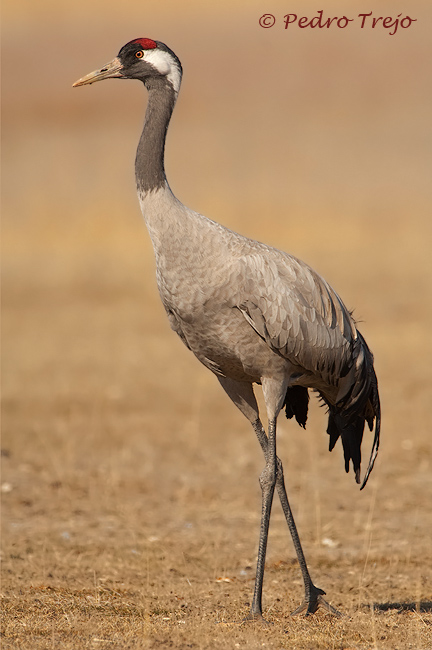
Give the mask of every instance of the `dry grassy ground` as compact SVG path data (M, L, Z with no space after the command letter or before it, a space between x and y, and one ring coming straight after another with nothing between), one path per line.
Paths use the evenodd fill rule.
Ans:
M425 83L430 12L426 2L412 1L409 12L419 16L418 31L392 38L378 33L286 33L259 29L255 19L268 8L253 2L202 9L198 3L180 11L176 3L128 3L133 19L117 13L117 3L37 3L15 3L5 9L4 54L3 396L2 483L3 517L2 644L3 649L244 648L428 650L432 645L431 387L431 204L429 172L430 90ZM235 229L297 254L324 274L352 307L375 354L383 405L382 448L367 489L360 493L351 475L345 476L340 448L328 454L324 412L313 400L306 432L280 417L278 443L294 511L313 578L345 616L339 620L321 612L309 619L289 617L303 596L300 574L279 505L273 509L264 596L265 613L272 627L241 624L252 595L260 513L259 473L264 462L250 426L229 402L210 373L200 366L170 331L157 296L152 253L133 192L133 156L143 114L142 91L137 85L112 82L72 91L71 82L110 59L125 41L142 34L167 41L184 61L186 77L169 138L168 171L174 191L187 204ZM315 10L313 3L293 2L290 11ZM364 446L367 457L372 437L366 433ZM338 13L347 3L327 3ZM288 11L280 2L274 14Z

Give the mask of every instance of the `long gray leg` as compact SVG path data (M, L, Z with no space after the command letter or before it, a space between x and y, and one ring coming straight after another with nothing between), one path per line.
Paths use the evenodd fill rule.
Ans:
M262 511L256 576L253 599L250 613L245 620L262 620L262 598L263 582L270 516L276 480L275 418L273 427L269 427L269 439L267 436L260 421L258 408L252 385L244 382L239 382L223 377L217 377L220 383L234 403L253 425L265 457L266 465L260 477L260 482L262 493Z
M252 385L244 382L239 382L226 378L218 377L220 383L234 403L251 423L254 429L266 460L266 466L260 478L260 482L262 490L262 517L261 522L257 572L253 600L250 614L247 619L262 619L262 594L265 558L269 523L272 502L275 485L293 542L304 580L305 597L301 605L294 611L293 615L306 611L306 615L312 614L321 606L337 616L342 615L323 598L325 592L314 585L311 579L287 495L285 486L282 463L276 455L276 417L274 417L273 439L272 443L273 451L269 449L269 439L260 420L258 408ZM271 462L274 469L267 473L268 459L273 453L275 458ZM276 475L273 483L272 473ZM269 435L272 428L269 424ZM273 418L269 418L269 423L273 420Z
M262 492L262 513L260 531L257 566L253 599L250 613L247 619L262 619L262 597L263 583L270 517L273 498L276 482L276 419L272 419L269 423L269 431L266 448L265 455L266 464L260 476L260 484Z
M335 615L341 616L340 612L330 605L323 597L326 593L314 585L311 579L297 529L288 499L284 479L283 468L281 460L276 455L276 487L281 504L294 545L303 578L305 590L305 596L303 602L291 615L299 614L306 610L306 616L315 613L320 606L326 609ZM258 418L253 424L258 440L263 450L264 454L266 454L269 443L261 422Z

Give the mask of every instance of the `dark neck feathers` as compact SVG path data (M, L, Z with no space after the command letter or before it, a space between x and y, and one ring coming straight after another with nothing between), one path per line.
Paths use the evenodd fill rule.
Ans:
M164 153L166 134L176 99L176 94L171 83L165 79L150 79L144 82L149 92L148 103L143 130L138 145L135 163L136 184L139 192L146 193L163 187L166 182L164 166Z

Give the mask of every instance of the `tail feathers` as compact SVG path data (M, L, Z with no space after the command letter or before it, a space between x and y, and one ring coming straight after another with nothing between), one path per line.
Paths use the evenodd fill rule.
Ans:
M309 398L308 389L301 386L292 386L287 388L287 391L284 404L287 418L290 419L294 416L299 425L305 428L307 419Z
M364 489L374 464L379 449L381 415L377 379L374 371L372 354L360 333L357 331L358 336L353 347L353 363L347 374L341 378L337 399L335 404L330 403L323 392L319 391L320 396L329 409L329 414L327 432L329 436L329 451L332 451L340 436L343 448L346 472L349 471L350 461L352 461L356 482L361 485L360 489ZM302 386L289 386L287 391L284 403L287 419L295 418L299 425L305 428L307 419L309 398L308 389ZM375 422L375 434L368 466L362 484L360 476L361 456L361 447L365 421L372 430Z
M329 443L329 448L331 452L340 436L341 437L344 454L346 472L349 471L350 460L352 461L356 482L360 483L361 446L365 421L372 432L375 419L375 434L368 466L360 489L364 488L371 472L378 452L380 437L380 425L381 421L380 404L377 381L373 366L373 357L360 333L358 333L358 342L359 346L357 360L353 367L351 386L344 393L342 397L335 405L331 404L322 396L329 406L329 416L327 432L330 436Z
M330 435L329 450L333 449L340 435L343 447L345 465L345 470L348 474L349 470L350 459L352 461L356 482L360 484L361 447L365 421L364 417L357 417L348 422L344 415L330 411L328 427L327 431Z
M372 470L378 453L380 438L381 414L380 409L380 405L378 391L376 388L375 397L375 415L376 419L375 424L375 432L373 444L369 461L367 469L360 489L362 490L365 486ZM369 426L371 431L372 429L371 422L368 421Z

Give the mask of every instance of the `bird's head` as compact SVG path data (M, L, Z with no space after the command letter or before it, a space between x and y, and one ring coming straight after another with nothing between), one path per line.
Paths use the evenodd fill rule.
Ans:
M156 85L165 84L170 84L177 95L180 86L182 73L181 63L174 52L163 43L146 38L139 38L131 41L122 47L116 58L101 68L92 72L75 82L73 87L89 84L109 78L134 79L139 79L149 88Z

